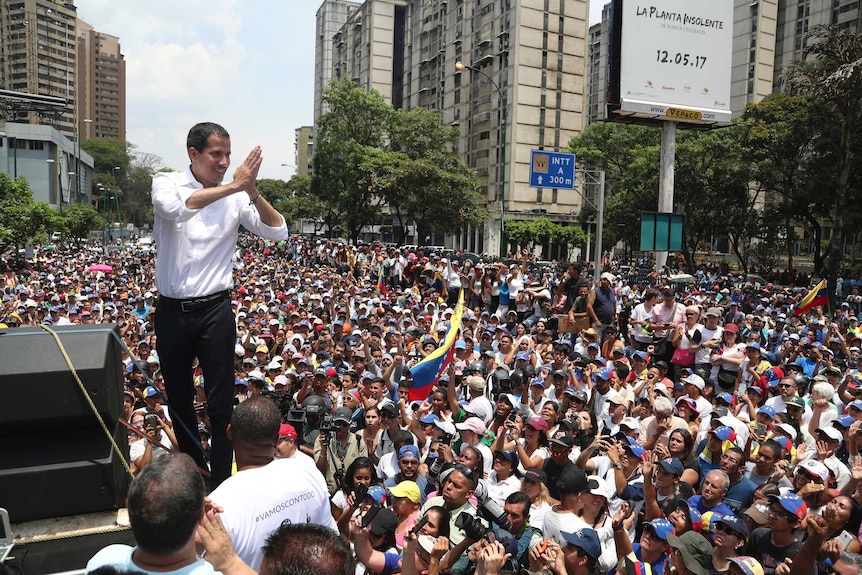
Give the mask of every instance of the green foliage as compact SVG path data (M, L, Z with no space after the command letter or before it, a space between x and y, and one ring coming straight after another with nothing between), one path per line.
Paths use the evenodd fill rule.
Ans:
M807 95L824 104L835 115L838 127L837 150L837 178L835 187L833 207L833 230L828 264L829 294L835 294L835 284L843 258L843 251L846 234L845 216L851 194L850 183L851 167L858 162L853 153L853 142L859 130L859 122L862 117L862 36L838 25L813 27L807 35L803 61L789 69L787 76L788 86L799 93Z
M507 239L515 241L519 245L524 247L530 252L537 246L542 246L557 243L567 245L583 245L587 239L587 235L581 228L574 226L562 226L553 222L549 218L541 217L532 220L506 220L505 227Z
M106 223L104 218L99 214L95 207L85 204L72 204L64 209L64 212L62 217L64 228L69 237L78 243L86 241L89 236L90 232L94 230L103 229Z
M62 227L62 222L54 213L47 204L34 202L32 192L26 179L21 177L14 181L8 174L0 173L0 252L12 247L18 249L23 247L30 241L42 234Z
M413 222L424 232L453 232L470 225L479 225L486 217L476 176L451 149L457 138L457 130L440 124L439 113L422 109L406 112L392 109L376 91L367 92L344 79L332 83L323 99L330 110L318 119L319 128L313 162L315 175L311 179L309 196L315 200L313 213L327 224L332 234L343 225L343 232L354 242L363 226L383 222L382 210L386 205L399 225L395 227L396 240L403 241L403 229Z
M120 172L125 173L128 169L131 163L131 151L133 147L131 143L120 140L96 138L81 142L81 149L85 151L94 158L94 171L98 173L106 174L110 175L114 167L120 167Z

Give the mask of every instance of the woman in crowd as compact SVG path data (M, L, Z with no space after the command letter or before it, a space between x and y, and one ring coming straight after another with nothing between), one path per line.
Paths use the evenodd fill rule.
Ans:
M373 462L368 457L358 457L346 468L341 488L331 497L330 502L333 517L337 522L348 505L348 501L352 496L355 491L357 485L364 485L367 489L376 484L378 480Z
M524 473L521 482L521 490L530 498L531 504L529 515L529 524L541 528L546 514L551 511L550 497L548 489L546 485L547 477L544 471L540 468L531 468Z
M504 433L499 433L495 441L495 449L517 452L518 458L518 472L523 474L528 468L541 467L548 456L548 424L544 419L536 418L530 420L523 425L523 431L517 421L506 421Z

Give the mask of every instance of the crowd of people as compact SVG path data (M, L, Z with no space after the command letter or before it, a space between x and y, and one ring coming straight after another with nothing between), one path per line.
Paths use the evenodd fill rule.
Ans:
M620 275L614 262L596 279L575 263L540 267L524 253L506 263L373 244L359 247L295 238L274 243L242 234L234 259L234 285L229 297L235 325L233 411L225 432L233 447L233 474L206 494L206 465L183 454L181 435L193 433L205 452L216 429L208 414L207 374L194 363L196 429L190 430L172 416L155 331L159 294L154 282L155 256L91 245L69 254L41 250L28 262L4 261L2 330L35 325L115 324L124 343L125 418L129 421L129 457L135 476L127 502L138 547L111 546L94 557L87 569L170 571L180 561L192 573L298 573L300 567L322 573L529 573L581 575L616 572L757 575L857 574L861 569L862 382L857 363L862 342L853 294L832 313L819 306L796 314L806 292L770 284L760 285L704 267L686 288L657 275L641 286ZM450 363L434 385L417 397L410 370L442 346L450 329L458 329Z

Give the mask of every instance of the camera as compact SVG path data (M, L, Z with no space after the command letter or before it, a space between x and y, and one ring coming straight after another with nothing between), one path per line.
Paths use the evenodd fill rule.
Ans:
M477 541L482 538L489 529L485 525L480 518L471 515L465 512L461 512L455 520L455 527L462 530L466 537Z
M358 505L364 500L367 495L368 491L368 487L364 484L361 483L354 486L353 493L354 505Z
M505 510L495 501L486 495L478 499L477 511L479 516L490 523L494 523L504 530L511 531L513 527Z
M451 445L452 441L454 438L453 434L449 433L445 433L440 437L440 442L447 445Z
M327 414L323 419L320 425L319 430L321 434L331 433L337 430L338 428L330 414Z

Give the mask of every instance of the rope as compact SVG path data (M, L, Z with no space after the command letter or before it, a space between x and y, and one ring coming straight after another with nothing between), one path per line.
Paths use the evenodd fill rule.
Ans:
M73 376L105 434L130 477L133 478L134 476L126 460L98 411L73 365L69 356L57 333L49 327L45 325L38 326L52 335L60 350Z

